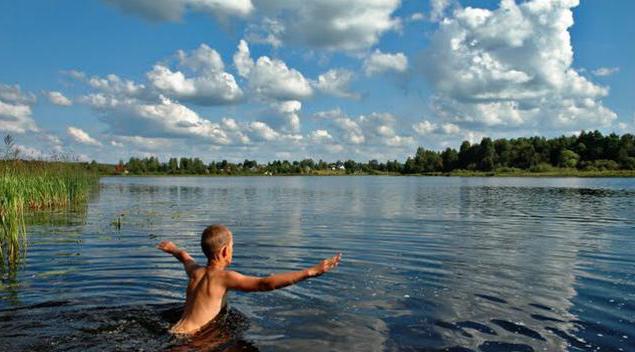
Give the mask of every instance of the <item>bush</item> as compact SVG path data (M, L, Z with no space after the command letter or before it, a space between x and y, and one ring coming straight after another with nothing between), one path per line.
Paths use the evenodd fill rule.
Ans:
M541 163L539 164L534 166L530 168L530 172L534 172L538 173L543 172L547 172L554 171L555 169L552 165L545 163Z
M600 159L601 160L586 161L579 163L583 170L588 171L598 171L615 170L619 169L619 165L616 161L612 160Z

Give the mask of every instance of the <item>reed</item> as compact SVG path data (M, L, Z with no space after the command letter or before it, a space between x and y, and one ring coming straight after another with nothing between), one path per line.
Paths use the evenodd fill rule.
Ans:
M76 163L13 160L0 162L0 270L4 271L6 266L13 269L18 264L26 249L26 235L25 216L27 212L53 209L66 208L81 204L87 200L91 188L97 183L98 177L95 173L88 171L83 165Z

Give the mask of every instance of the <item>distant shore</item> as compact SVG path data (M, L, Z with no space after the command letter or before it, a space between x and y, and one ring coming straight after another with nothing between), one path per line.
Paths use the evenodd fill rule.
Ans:
M458 170L450 172L440 172L413 174L404 174L396 172L374 172L370 173L366 172L348 173L338 170L334 171L326 170L319 170L307 173L288 173L280 174L248 173L226 174L179 174L157 173L135 174L104 174L104 176L143 177L265 177L288 176L404 176L427 177L433 176L440 177L560 177L611 178L635 178L635 170L601 170L585 171L573 169L558 169L554 170L534 172L526 170L502 171L492 171L486 172L482 171L462 170Z

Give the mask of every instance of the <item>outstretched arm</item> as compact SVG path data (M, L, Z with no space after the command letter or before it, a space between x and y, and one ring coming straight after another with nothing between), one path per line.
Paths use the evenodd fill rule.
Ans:
M198 266L192 257L184 250L180 249L171 241L161 241L157 246L157 248L167 253L171 254L181 262L184 266L184 268L188 276L191 276L191 274Z
M306 279L319 276L327 272L339 264L341 257L341 253L338 253L336 256L323 260L319 263L307 269L297 271L278 274L263 278L250 276L246 276L234 271L227 271L225 274L225 286L230 289L249 292L258 291L269 291L285 287Z

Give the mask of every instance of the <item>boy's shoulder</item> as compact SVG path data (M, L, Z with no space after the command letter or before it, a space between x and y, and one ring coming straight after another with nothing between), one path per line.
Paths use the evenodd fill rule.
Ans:
M226 277L231 271L229 270L214 268L206 266L200 266L194 270L192 276L199 277L203 276L207 276L209 278L217 278Z

